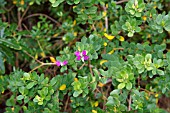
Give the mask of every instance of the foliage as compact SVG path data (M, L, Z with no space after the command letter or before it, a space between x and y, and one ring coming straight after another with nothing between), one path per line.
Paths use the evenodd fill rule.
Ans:
M163 96L170 97L170 54L169 50L170 22L170 12L168 12L169 0L124 0L120 1L100 0L22 0L14 0L10 1L0 0L0 13L2 18L0 20L0 93L0 104L5 106L1 112L9 113L13 112L16 113L20 112L29 113L37 112L48 113L68 112L79 113L85 112L100 113L144 112L151 113L169 112L170 105L166 108L162 109L164 106L159 105Z

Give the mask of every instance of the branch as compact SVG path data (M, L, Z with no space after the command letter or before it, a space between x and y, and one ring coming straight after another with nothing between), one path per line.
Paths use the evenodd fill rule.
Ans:
M128 111L131 111L131 102L132 100L130 95L129 94L128 106Z
M41 64L30 71L30 73L34 71L43 66L52 65L57 65L54 63L41 63Z
M105 26L107 32L108 29L108 18L106 14L105 19ZM104 12L107 12L107 8L104 6L103 5Z
M128 2L128 0L122 0L117 2L116 3L116 4L120 4L126 2Z
M61 26L61 24L51 17L45 14L40 13L37 13L29 15L22 20L25 20L31 17L38 16L44 16L49 19L53 22L59 26Z

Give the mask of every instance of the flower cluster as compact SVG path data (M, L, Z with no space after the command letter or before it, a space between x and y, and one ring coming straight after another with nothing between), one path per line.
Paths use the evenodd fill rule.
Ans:
M77 58L75 59L79 61L80 60L84 61L83 62L89 59L89 56L87 56L87 51L85 50L81 51L83 52L77 51L73 53L75 54ZM57 60L56 62L55 58L51 57L50 56L50 60L58 66L64 66L68 64L68 61L67 60L63 61L64 62Z
M77 57L76 60L82 60L84 63L84 61L89 59L89 56L87 56L87 51L85 50L81 51L83 52L77 51L74 53Z

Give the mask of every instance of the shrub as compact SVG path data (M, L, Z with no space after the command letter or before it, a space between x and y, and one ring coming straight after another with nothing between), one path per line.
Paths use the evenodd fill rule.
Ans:
M169 112L170 105L163 110L159 103L162 96L170 97L170 85L169 81L170 67L169 37L170 29L170 12L168 12L170 4L168 0L144 0L123 0L119 1L101 0L23 0L14 0L10 1L0 0L0 13L1 15L0 26L0 89L1 105L5 104L1 112L10 113L12 112L37 113L41 112L46 113L70 112L77 113L87 112L98 113L145 112L152 113Z

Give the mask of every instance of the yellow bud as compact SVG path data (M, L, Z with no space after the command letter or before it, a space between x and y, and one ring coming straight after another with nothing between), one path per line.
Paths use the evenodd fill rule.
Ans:
M66 85L64 84L60 86L59 89L60 90L65 90L66 89Z
M74 81L77 82L78 80L78 78L74 78Z
M156 99L159 95L160 94L155 94Z
M114 112L117 112L117 110L115 106L114 108Z
M73 6L73 9L77 7L78 6Z
M108 53L109 54L113 54L114 53L114 49Z
M74 32L74 36L77 36L77 32Z
M105 10L102 14L104 18L107 14L107 13Z
M122 36L120 36L119 40L122 41L124 41L124 37Z
M50 57L51 62L55 63L56 61L54 57Z
M41 52L40 55L44 58L46 56L44 52Z
M156 6L152 7L155 9L158 7Z
M81 12L85 11L83 10L85 9L81 9Z
M37 59L38 59L38 54L36 53L34 58Z
M150 17L151 19L152 15L150 12Z
M77 25L76 24L76 20L73 21L73 26Z
M106 30L108 29L104 28L104 32L108 31Z
M147 19L147 17L146 16L142 16L142 18L145 22Z
M24 5L24 0L21 0L20 4L23 5Z
M104 85L103 83L99 82L98 86L101 87L105 86Z
M4 93L4 89L1 93L3 94Z
M104 33L104 35L107 39L111 40L114 39L115 36L108 35L107 33Z
M97 100L94 104L95 107L97 107L99 103L98 102Z
M150 38L151 36L151 34L148 34L147 37Z
M96 110L92 110L92 113L97 113L97 111Z
M13 4L17 4L17 1L15 0L13 0Z
M96 25L101 29L103 28L103 22L101 21Z
M105 41L103 45L106 46L107 46L107 43Z
M146 100L149 100L149 97L147 96L145 96Z
M14 111L14 107L12 107L11 110Z
M101 65L106 62L108 61L106 60L102 60L100 61L100 65Z
M106 4L106 8L108 8L108 4Z
M158 102L158 98L156 98L156 105Z
M78 45L78 51L81 51L80 47Z
M40 38L40 36L36 36L36 38Z
M56 37L60 34L57 33L52 36L55 37Z

